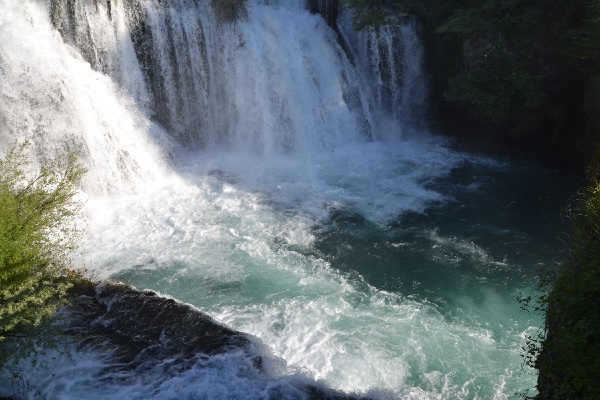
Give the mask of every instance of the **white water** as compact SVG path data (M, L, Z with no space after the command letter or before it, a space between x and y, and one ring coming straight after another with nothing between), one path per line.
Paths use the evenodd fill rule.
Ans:
M327 230L337 212L360 215L364 222L355 223L391 254L408 247L415 255L387 263L390 270L431 268L431 276L449 274L462 262L469 262L485 276L500 268L518 268L457 234L445 236L434 229L413 227L430 247L421 252L413 242L400 240L391 226L406 212L419 213L453 198L431 187L465 162L484 166L487 161L449 150L443 141L423 132L426 104L426 79L421 68L421 48L412 24L357 35L342 16L341 31L352 50L351 60L320 16L307 13L303 1L248 1L247 17L235 23L217 21L210 3L202 1L132 2L128 9L119 0L112 3L110 19L102 2L79 1L69 19L66 1L59 1L62 36L53 28L49 16L52 7L43 1L0 0L0 143L5 149L12 140L31 139L35 158L41 161L56 149L76 149L90 170L84 184L89 230L79 261L98 277L119 279L143 288L151 288L198 306L231 327L253 334L269 348L261 347L270 377L257 374L238 353L202 360L184 374L168 364L135 376L112 373L98 354L77 353L75 366L65 359L50 362L55 376L31 378L48 398L158 398L301 398L297 382L317 381L328 387L384 399L503 399L532 384L532 377L520 374L519 348L525 332L535 323L509 303L521 284L484 286L477 300L464 293L435 293L435 286L409 293L372 284L360 274L362 266L336 262L337 255L356 253L357 260L364 256L360 240L347 240L331 254L319 247L323 241L347 234L346 230ZM421 267L413 262L418 256L429 260ZM401 282L402 272L387 272ZM460 285L461 271L451 276Z
M78 152L89 171L84 181L84 188L92 193L135 189L160 176L164 169L164 154L171 151L168 137L162 128L150 122L133 98L110 78L91 69L89 64L83 61L75 49L65 45L56 31L52 29L46 8L39 4L27 2L1 1L0 37L2 45L0 52L0 111L0 144L5 149L14 141L27 139L31 141L35 159L42 161L56 152L67 149Z

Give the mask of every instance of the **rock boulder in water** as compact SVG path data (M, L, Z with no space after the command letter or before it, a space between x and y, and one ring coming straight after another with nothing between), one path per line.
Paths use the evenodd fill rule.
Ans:
M191 359L198 354L213 355L235 349L246 349L251 343L246 335L223 326L206 314L191 306L157 294L151 291L141 291L123 284L106 282L96 285L86 285L78 290L76 301L69 307L70 319L70 333L82 336L83 340L81 346L94 345L111 351L119 363L135 369L149 359L156 363L169 358ZM261 359L255 358L259 365Z

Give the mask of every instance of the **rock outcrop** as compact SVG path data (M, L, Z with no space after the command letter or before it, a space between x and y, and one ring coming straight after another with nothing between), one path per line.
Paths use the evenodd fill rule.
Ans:
M212 355L240 348L247 349L251 342L248 337L241 333L230 329L218 323L208 315L190 306L166 297L160 296L151 291L139 291L133 287L117 283L102 283L97 285L90 284L79 288L74 303L68 308L70 324L69 333L82 337L81 346L94 345L111 351L119 363L130 368L138 367L150 358L154 361L172 358L189 359L200 353ZM256 363L260 366L260 359L256 357Z

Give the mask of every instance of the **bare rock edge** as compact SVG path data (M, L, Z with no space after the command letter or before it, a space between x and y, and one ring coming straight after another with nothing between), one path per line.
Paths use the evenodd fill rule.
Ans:
M110 367L140 372L166 360L177 363L184 369L192 366L197 357L205 357L232 351L243 351L252 362L253 366L262 373L266 373L262 368L262 358L257 354L253 344L257 339L229 328L217 322L210 316L194 307L148 290L140 291L131 286L115 282L85 283L77 284L72 291L73 301L65 310L68 317L68 333L76 337L80 347L92 347L107 352L115 363ZM321 384L309 384L298 387L311 400L326 400L367 399L363 397L342 393L325 387Z

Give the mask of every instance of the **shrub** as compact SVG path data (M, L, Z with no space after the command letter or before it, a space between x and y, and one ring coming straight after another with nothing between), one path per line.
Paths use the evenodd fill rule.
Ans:
M600 374L600 310L598 306L600 302L600 152L589 168L589 186L579 194L568 211L575 232L571 235L570 255L559 270L541 280L540 289L545 293L536 299L520 297L523 308L540 313L546 317L544 330L528 337L523 351L524 363L539 370L536 400L600 399L600 385L597 378Z
M75 200L78 184L85 171L73 154L57 157L46 163L36 172L31 171L31 164L26 155L28 143L12 145L4 159L0 161L0 368L8 368L7 363L25 357L33 350L32 345L36 340L31 333L32 329L49 320L58 307L64 303L73 273L70 269L72 256L80 238L80 230L77 226L77 217L82 205Z

